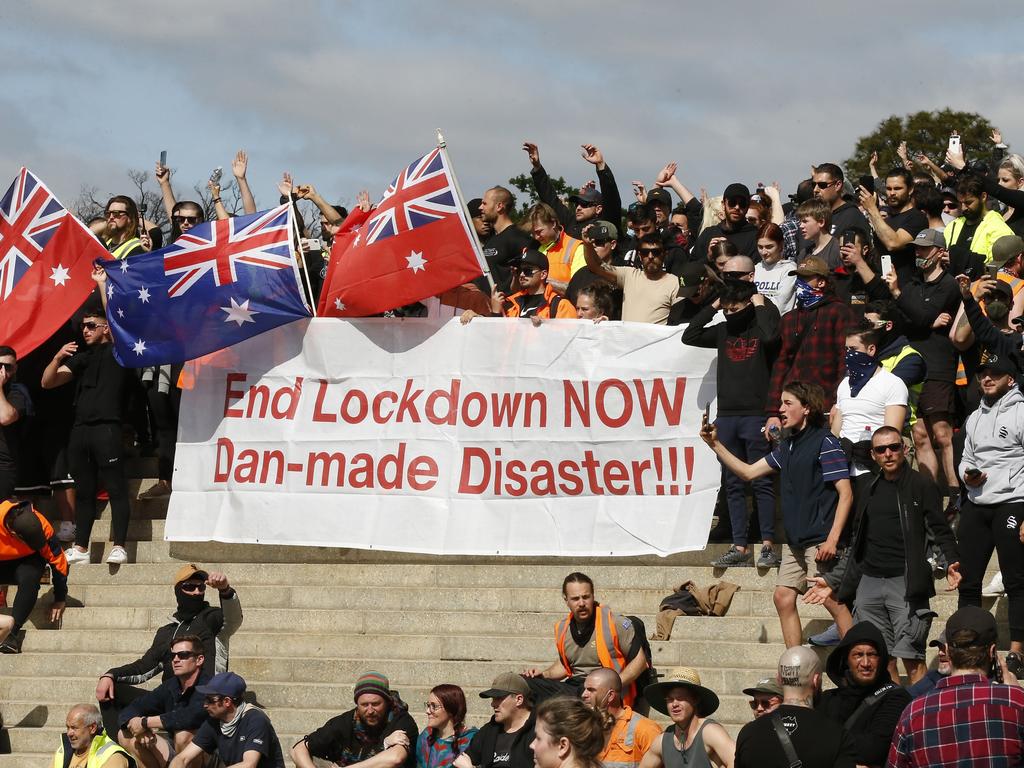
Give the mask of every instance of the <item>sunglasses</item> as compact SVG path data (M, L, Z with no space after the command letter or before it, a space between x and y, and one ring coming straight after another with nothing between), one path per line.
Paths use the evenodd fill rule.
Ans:
M195 224L200 221L200 217L197 215L173 215L173 220L178 223L186 223Z
M107 324L103 323L99 323L92 321L85 321L81 323L81 328L87 330L93 331L100 327L107 327Z
M769 709L772 705L772 699L760 699L756 698L748 702L751 709L755 711L759 709Z
M947 201L943 203L943 209L956 209L960 207L960 204L957 202Z
M902 452L904 447L901 441L896 443L874 446L872 446L872 452L876 455L881 456L888 452L897 453Z
M595 203L591 203L583 201L579 201L575 204L577 208L590 208L595 207L599 204Z
M825 189L837 183L834 179L833 181L814 181L813 183L816 188L821 189Z
M0 362L0 367L3 367L6 371L12 372L15 370L16 364L12 363Z
M206 695L203 700L204 705L215 705L219 703L224 697L217 695Z
M109 219L114 218L126 217L128 215L127 211L120 211L113 210L105 212L105 218Z
M742 279L748 275L753 274L753 272L743 271L725 271L721 274L725 278L738 279Z
M540 270L536 268L532 268L528 267L529 268L520 268L519 273L524 276L529 277L533 276L535 274Z
M172 659L185 660L197 657L199 655L193 651L179 651L177 652L171 652Z
M741 198L730 198L725 201L725 206L732 208L740 208L745 207L749 205L749 200L745 198L739 197Z
M639 248L637 252L641 254L654 255L660 255L664 253L664 249L660 248Z
M207 585L202 582L184 582L180 585L183 591L194 592L205 592Z

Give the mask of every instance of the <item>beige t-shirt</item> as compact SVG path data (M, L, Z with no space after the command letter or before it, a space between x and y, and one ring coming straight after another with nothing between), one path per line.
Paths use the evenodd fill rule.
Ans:
M645 276L643 271L633 267L613 266L616 276L616 284L623 289L623 298L622 320L666 325L672 305L678 301L679 278L667 272L657 280L652 280Z

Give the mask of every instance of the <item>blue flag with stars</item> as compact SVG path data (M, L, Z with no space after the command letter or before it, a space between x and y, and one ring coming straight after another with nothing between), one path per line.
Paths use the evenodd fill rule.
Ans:
M114 341L114 354L120 364L130 368L180 363L217 351L276 327L309 316L291 246L292 206L284 205L271 210L195 225L164 249L119 260L99 261L106 274L107 314Z

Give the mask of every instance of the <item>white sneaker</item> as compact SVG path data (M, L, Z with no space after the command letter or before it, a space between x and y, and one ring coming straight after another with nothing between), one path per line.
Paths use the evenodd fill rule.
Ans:
M1005 593L1001 572L997 572L987 585L982 590L982 596L995 597L1004 595Z
M83 551L74 546L67 549L64 553L67 561L69 564L82 563L88 563L90 560L90 555L88 551Z
M61 521L57 534L59 540L63 542L70 542L74 541L77 527L75 523L68 521Z
M105 562L109 564L123 564L128 562L128 556L126 551L123 547L115 545L111 549L107 557Z

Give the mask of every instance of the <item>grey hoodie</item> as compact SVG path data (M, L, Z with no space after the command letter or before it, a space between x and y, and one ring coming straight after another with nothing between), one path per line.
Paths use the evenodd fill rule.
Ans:
M977 468L987 475L986 481L979 487L967 487L968 498L974 503L984 505L1024 501L1024 396L1016 385L991 406L983 401L976 411L969 416L964 428L966 435L964 451L959 470L961 478L969 468Z

